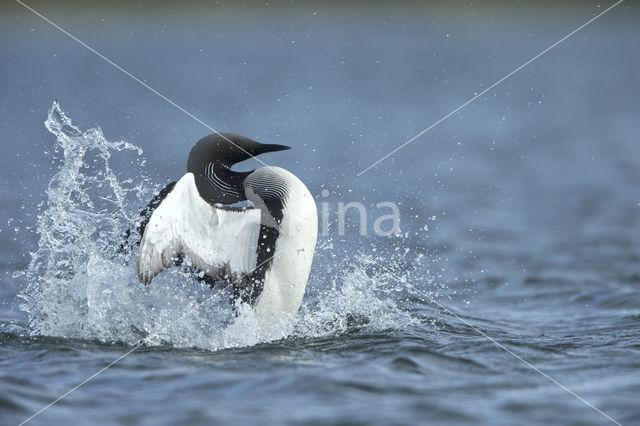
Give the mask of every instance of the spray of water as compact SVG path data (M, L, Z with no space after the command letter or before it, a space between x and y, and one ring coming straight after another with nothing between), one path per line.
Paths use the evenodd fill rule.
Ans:
M377 269L373 257L339 255L343 262L336 262L336 253L320 243L304 303L294 323L265 329L256 320L248 306L240 306L234 314L228 291L215 289L199 283L192 275L176 267L160 274L149 287L140 285L135 274L135 250L120 250L126 230L136 228L137 210L148 202L156 187L145 174L142 150L128 142L109 142L99 128L80 131L55 101L44 124L57 140L51 154L56 170L46 190L47 202L41 206L38 219L39 242L26 273L28 284L20 296L24 301L20 308L29 314L29 329L32 334L135 344L144 338L147 345L168 345L215 350L228 347L245 346L290 336L300 338L341 334L353 329L387 330L405 327L414 321L410 314L401 308L403 297L407 297L405 284Z

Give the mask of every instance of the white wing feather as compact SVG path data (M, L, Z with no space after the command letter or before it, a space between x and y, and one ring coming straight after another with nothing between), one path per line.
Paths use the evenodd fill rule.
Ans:
M183 254L196 266L207 273L213 274L222 269L233 274L242 274L251 272L256 267L257 257L256 251L260 228L260 209L250 209L239 211L216 208L202 199L197 190L193 174L188 173L176 183L174 188L154 211L145 229L140 245L137 266L138 276L141 282L148 283L165 268L169 267L178 255Z

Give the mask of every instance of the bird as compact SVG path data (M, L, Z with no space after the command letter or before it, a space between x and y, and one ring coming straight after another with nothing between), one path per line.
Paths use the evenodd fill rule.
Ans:
M221 280L232 284L236 298L250 305L258 317L266 321L275 322L287 317L295 317L301 305L312 264L317 237L317 208L312 195L302 181L290 172L280 167L266 166L245 172L231 170L235 164L262 154L290 149L288 145L264 144L234 133L213 133L198 140L189 153L186 174L160 191L140 214L144 217L138 228L140 237L137 259L137 275L142 284L150 284L153 278L166 268L186 260L209 280Z

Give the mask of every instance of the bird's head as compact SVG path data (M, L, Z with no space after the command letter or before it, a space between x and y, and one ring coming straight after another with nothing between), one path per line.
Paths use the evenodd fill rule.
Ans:
M231 204L245 199L243 184L246 176L252 172L235 172L230 169L235 164L264 153L272 152L290 149L288 146L275 144L263 144L243 136L231 133L215 133L204 137L195 144L190 152L187 164L187 171L194 174L198 190L203 198L212 203Z
M194 173L200 170L200 165L211 163L216 163L229 168L237 163L259 155L265 153L290 149L288 146L275 144L264 144L240 135L229 133L215 133L204 137L197 142L191 150L188 161L187 167L188 171Z

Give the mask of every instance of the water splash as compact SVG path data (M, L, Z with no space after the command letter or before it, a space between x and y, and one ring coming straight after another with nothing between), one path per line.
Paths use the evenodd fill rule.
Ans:
M44 125L56 138L55 148L51 154L57 169L46 190L47 202L41 208L38 217L39 243L26 273L28 284L20 296L24 299L21 309L29 314L30 334L86 339L134 344L143 339L147 345L169 344L178 347L194 347L213 350L229 347L252 345L289 336L304 337L337 334L364 327L373 330L397 329L412 323L413 318L398 305L407 286L384 271L376 270L376 260L366 256L341 256L343 263L335 269L336 252L319 249L304 303L293 324L285 324L263 329L247 306L238 306L240 315L234 315L228 291L212 290L178 268L173 268L156 277L152 285L145 287L138 282L135 272L135 253L119 250L126 229L135 229L139 208L147 203L156 188L145 175L142 150L128 142L109 142L99 128L82 131L71 122L58 103L54 102Z

